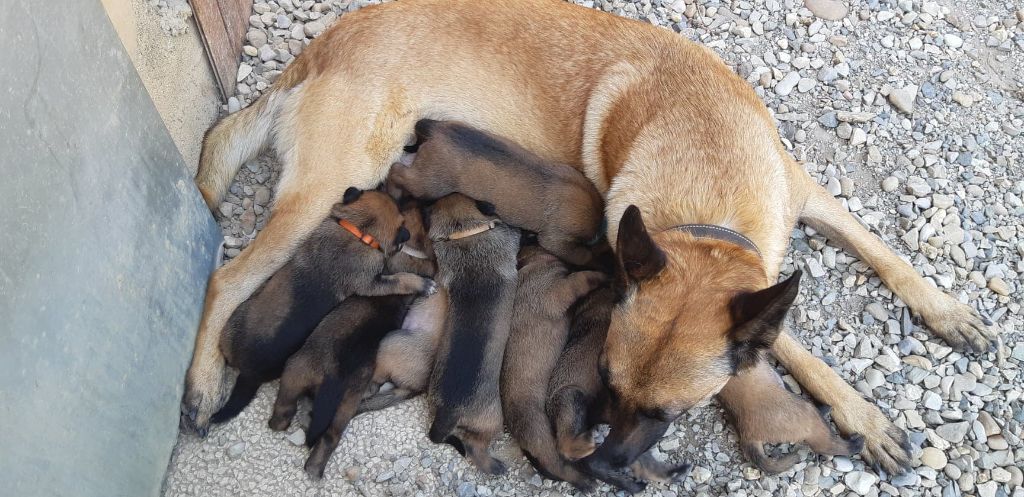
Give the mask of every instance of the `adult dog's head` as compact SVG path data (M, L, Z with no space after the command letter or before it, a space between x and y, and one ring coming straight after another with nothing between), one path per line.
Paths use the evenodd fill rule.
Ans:
M762 261L755 252L726 241L696 237L678 230L648 232L638 208L632 205L625 211L618 228L616 254L618 262L616 285L620 298L613 311L605 347L600 362L601 373L611 392L611 433L590 461L605 468L626 466L653 445L664 433L669 424L681 414L719 392L734 373L755 364L762 350L771 346L781 330L782 322L798 291L799 273L776 285L768 287Z

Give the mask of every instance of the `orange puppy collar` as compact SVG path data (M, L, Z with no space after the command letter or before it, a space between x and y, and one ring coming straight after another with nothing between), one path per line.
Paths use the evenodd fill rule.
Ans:
M377 250L381 250L381 247L378 241L369 233L364 233L356 226L347 220L339 218L338 223L342 228L351 233L358 238L365 244Z

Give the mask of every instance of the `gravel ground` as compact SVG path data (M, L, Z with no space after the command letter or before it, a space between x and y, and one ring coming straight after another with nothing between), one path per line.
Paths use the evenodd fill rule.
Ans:
M859 458L807 457L792 470L774 477L763 476L738 454L734 435L715 404L687 413L658 445L657 457L694 462L692 476L678 486L650 485L646 495L861 495L1022 497L1023 352L1021 303L1024 244L1024 135L1024 8L1013 0L855 0L846 7L835 0L807 0L814 14L798 0L575 1L580 4L657 24L713 48L755 88L775 114L786 146L850 211L938 286L978 309L1002 330L1005 345L998 355L962 356L915 324L905 307L865 264L807 228L795 228L785 273L798 266L808 271L791 327L811 349L910 433L916 468L904 476L875 475ZM432 445L425 437L427 420L421 399L354 420L320 484L307 479L301 468L306 455L301 433L277 434L266 428L276 384L270 384L237 420L213 430L205 441L182 434L169 466L164 495L502 495L565 495L573 489L537 477L506 438L497 447L498 456L512 463L508 477L482 477L450 448ZM223 110L232 112L255 99L306 44L345 12L373 2L362 0L256 2L239 77L238 94ZM218 214L227 242L226 257L236 255L264 224L278 165L267 156L244 166Z

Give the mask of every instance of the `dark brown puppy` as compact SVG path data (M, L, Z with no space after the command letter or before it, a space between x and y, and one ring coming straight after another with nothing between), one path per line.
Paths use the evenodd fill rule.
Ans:
M248 300L233 313L221 336L220 349L229 365L240 370L229 400L211 419L218 423L232 419L252 400L261 384L279 376L288 357L298 350L322 318L340 302L352 295L375 296L399 294L433 294L437 288L432 280L410 273L384 274L386 258L410 237L403 223L403 218L393 200L383 193L348 188L342 202L333 206L330 214L301 246L292 259L277 272Z
M396 164L392 167L389 179L418 198L436 199L455 192L493 204L502 220L519 228L537 232L540 245L572 265L585 265L591 263L592 255L610 258L610 248L605 240L603 220L603 200L593 184L578 171L567 165L552 164L515 143L456 122L421 120L414 125L417 137L416 156L411 166ZM594 245L601 245L605 250L592 251Z
M540 473L551 479L569 482L581 490L588 490L591 486L589 479L564 460L557 450L550 423L545 412L548 384L569 332L569 319L567 312L572 304L608 279L605 275L596 271L582 271L571 274L563 262L539 246L527 246L520 250L518 277L511 331L505 350L501 374L501 403L506 426L527 457Z
M807 443L814 452L826 455L851 455L859 453L863 449L864 439L859 435L854 435L845 440L832 432L822 413L809 402L787 390L778 374L763 358L757 365L739 373L729 381L719 394L719 399L726 410L738 433L740 446L747 458L759 469L772 474L786 471L800 460L796 451L784 456L775 457L765 454L763 443Z
M305 394L314 395L311 421L306 436L306 444L313 449L304 467L311 477L320 478L332 453L336 448L370 381L379 345L386 334L401 325L409 305L417 297L413 295L391 295L379 297L351 297L342 302L322 320L299 351L286 362L270 425L273 430L285 430L294 416L298 399ZM431 278L435 271L434 261L426 254L432 254L418 207L414 203L406 206L401 212L411 236L399 252L388 259L386 266L389 273L408 272Z
M557 362L548 385L547 414L553 426L559 452L566 460L575 461L592 454L597 446L592 433L595 425L605 423L610 419L613 401L603 380L599 365L613 310L618 298L617 292L607 285L584 296L570 309L571 325L565 346ZM634 493L644 489L646 480L664 482L681 481L689 472L691 464L670 465L658 461L647 451L629 465L633 476L627 475L611 467L591 464L583 466L584 470L593 476L609 484Z
M502 431L501 402L499 396L499 378L504 350L509 332L516 280L516 255L519 245L519 231L495 218L493 207L460 194L453 194L442 198L431 208L430 231L438 264L437 280L449 293L448 311L429 385L428 403L433 419L428 436L433 443L449 443L466 456L481 470L490 474L502 474L506 469L504 463L492 457L488 450L491 440Z

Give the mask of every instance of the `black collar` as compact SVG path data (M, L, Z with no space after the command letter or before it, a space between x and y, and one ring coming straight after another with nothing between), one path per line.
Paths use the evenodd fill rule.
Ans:
M683 224L670 229L682 231L690 234L696 238L714 239L729 242L742 247L755 253L761 258L761 253L754 242L744 235L731 229L716 225L706 224Z

